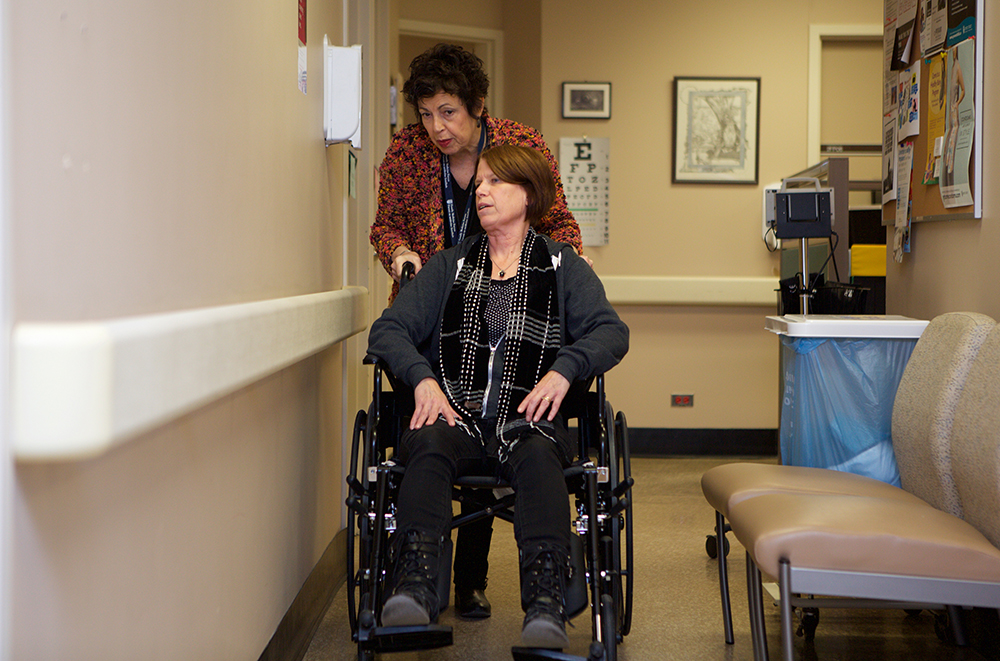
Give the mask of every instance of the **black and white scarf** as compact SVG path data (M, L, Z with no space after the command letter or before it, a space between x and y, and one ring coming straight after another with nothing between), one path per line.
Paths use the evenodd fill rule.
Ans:
M559 260L550 255L544 241L529 227L522 249L515 280L506 337L496 430L500 459L504 460L522 433L534 429L555 441L551 423L544 420L534 423L529 422L515 409L554 363L561 341L555 270ZM455 409L468 423L461 423L464 429L480 441L484 440L478 426L471 423L474 411L478 413L482 407L489 376L488 371L491 351L487 326L482 317L489 291L492 269L487 238L485 232L459 265L457 277L446 302L441 328L440 347L440 368L446 393Z

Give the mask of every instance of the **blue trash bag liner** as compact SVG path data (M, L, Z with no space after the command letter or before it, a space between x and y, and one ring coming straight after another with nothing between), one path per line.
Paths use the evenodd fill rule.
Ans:
M783 464L829 468L867 476L899 486L900 479L891 441L891 419L896 390L917 339L864 339L783 337L784 391L782 397L780 432L781 459Z

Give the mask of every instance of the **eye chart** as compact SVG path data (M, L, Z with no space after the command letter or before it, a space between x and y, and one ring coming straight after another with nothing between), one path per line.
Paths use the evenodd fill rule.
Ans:
M584 246L594 246L607 245L609 241L609 163L610 138L579 138L560 138L560 174L564 188L568 208L575 218L580 228Z

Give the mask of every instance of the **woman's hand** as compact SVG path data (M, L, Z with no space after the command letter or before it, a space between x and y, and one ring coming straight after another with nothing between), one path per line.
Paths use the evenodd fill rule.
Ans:
M548 408L547 420L552 421L556 415L564 398L570 387L570 382L563 376L557 372L549 370L519 405L517 411L524 414L526 419L532 422L539 422Z
M457 419L461 419L451 406L447 398L441 389L436 379L429 377L418 383L414 391L415 410L410 423L410 429L414 430L434 423L442 414L450 426L455 426Z
M409 262L414 265L414 275L422 268L422 261L419 255L405 246L400 246L393 252L391 268L391 274L394 280L398 282L400 279L404 262Z

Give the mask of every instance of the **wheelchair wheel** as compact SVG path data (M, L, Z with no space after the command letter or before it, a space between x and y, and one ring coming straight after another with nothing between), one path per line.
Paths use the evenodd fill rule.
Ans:
M632 508L630 460L627 425L624 414L620 412L615 416L609 403L605 402L604 418L606 426L602 431L602 444L601 461L606 463L609 472L607 485L603 489L602 499L610 514L601 528L601 546L603 550L602 573L607 577L603 592L609 597L612 608L611 615L616 642L621 642L630 631L633 594ZM624 543L624 557L622 547Z
M616 606L617 606L619 641L630 633L631 626L634 585L633 569L634 565L633 534L633 501L631 489L624 495L628 498L625 510L613 519L613 541L615 552L614 568L617 586ZM618 484L626 483L631 480L630 454L627 422L624 413L619 411L614 419L615 439L615 462ZM621 552L622 542L625 547L624 566Z
M617 649L618 639L616 609L616 605L610 595L604 595L602 599L602 642L604 646L604 661L617 661Z
M374 626L375 607L373 594L377 571L372 565L372 553L375 531L368 516L374 503L374 488L368 480L368 468L373 464L372 447L376 441L378 416L372 403L367 411L360 411L356 417L352 455L351 475L352 488L358 495L356 509L348 506L348 525L350 531L347 553L347 567L349 619L355 639L361 627L368 628ZM372 652L358 648L359 659L366 658L375 659ZM357 564L355 564L354 543L355 532L357 536Z
M359 583L358 577L355 573L355 521L357 516L359 528L364 517L360 514L366 510L364 492L358 493L358 487L361 483L357 479L357 464L359 449L364 439L368 416L366 411L362 410L356 415L352 439L352 456L348 483L351 490L347 503L346 571L349 624L353 633L357 629L357 604L355 600L356 592Z

